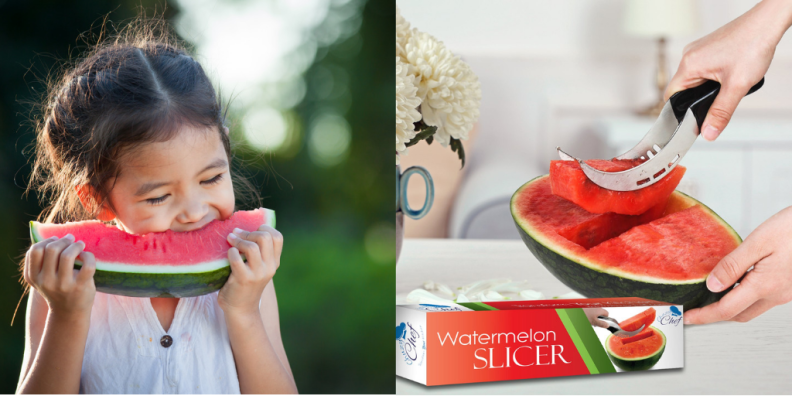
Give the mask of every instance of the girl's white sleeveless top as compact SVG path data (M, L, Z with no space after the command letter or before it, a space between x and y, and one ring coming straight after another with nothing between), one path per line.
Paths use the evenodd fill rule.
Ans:
M215 394L240 393L236 368L223 313L217 302L217 292L198 297L180 298L170 329L166 332L159 321L149 299L119 296L97 292L92 310L90 325L83 362L80 385L80 393L152 393L161 394L184 393L211 393Z

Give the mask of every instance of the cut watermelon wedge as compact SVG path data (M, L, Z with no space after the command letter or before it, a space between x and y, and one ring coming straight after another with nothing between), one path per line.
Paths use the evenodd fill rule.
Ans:
M589 298L625 297L638 297L684 305L685 310L717 301L725 292L713 294L706 287L706 277L719 261L738 246L741 240L738 234L714 212L696 200L679 192L674 192L665 203L662 211L656 208L639 216L591 213L572 202L552 193L550 176L545 175L530 181L517 190L511 199L511 212L522 239L537 259L563 283Z
M210 293L222 287L230 273L230 264L226 256L230 245L225 237L236 228L252 232L265 224L275 227L275 215L273 210L260 208L252 211L238 211L224 221L213 221L199 230L184 232L167 231L142 235L129 234L117 228L98 221L71 222L63 224L44 224L30 221L31 240L35 243L53 236L60 238L68 234L74 235L76 241L83 241L86 245L84 251L91 252L96 260L95 284L98 291L135 297L189 297ZM79 269L83 264L77 259L74 266Z
M637 330L643 325L645 325L647 330L654 322L656 317L656 311L654 308L650 308L632 317L620 322L619 324L623 331L624 330L630 332Z
M639 215L660 204L664 203L673 192L681 180L685 172L685 167L677 166L658 182L642 189L633 191L615 191L602 188L593 183L584 173L577 161L551 161L550 170L551 187L554 194L573 202L587 211L594 213L606 213L610 212L629 215ZM599 170L609 172L616 172L626 170L638 165L643 161L635 160L588 160L587 164Z

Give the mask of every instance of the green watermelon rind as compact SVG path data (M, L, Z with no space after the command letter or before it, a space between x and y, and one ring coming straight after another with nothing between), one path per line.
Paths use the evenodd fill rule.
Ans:
M609 341L614 335L609 335L604 342L606 351L611 360L616 366L625 371L636 371L647 370L656 365L663 355L667 342L667 338L663 332L655 327L653 325L651 328L662 336L663 340L663 345L659 350L648 356L633 358L626 358L618 356L611 350Z
M230 262L226 259L212 261L209 266L217 268L208 271L196 272L162 273L146 272L130 272L110 271L104 268L116 264L97 261L97 267L94 276L94 282L97 291L105 293L133 297L193 297L211 293L222 288L231 273ZM34 244L44 239L36 231L36 222L30 221L30 236ZM276 220L275 212L266 208L267 224L275 229ZM79 259L75 261L74 268L79 269L83 266ZM199 263L188 267L199 266L206 263Z
M532 183L537 182L550 175L544 175L535 178L526 183L517 190L512 197L510 205L512 215L522 240L537 259L560 281L575 291L589 298L638 297L681 305L686 310L707 305L717 301L729 290L713 294L706 286L706 278L679 281L640 276L616 269L602 267L584 257L577 256L571 252L563 252L563 248L552 249L552 241L544 238L526 222L521 220L516 210L515 201L523 190ZM708 207L686 194L676 191L674 193L701 206L733 236L738 243L743 240L724 220Z

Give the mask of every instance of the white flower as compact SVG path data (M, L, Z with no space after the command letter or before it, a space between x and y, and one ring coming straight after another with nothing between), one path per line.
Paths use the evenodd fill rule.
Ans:
M396 7L396 55L403 58L402 60L404 61L404 48L411 33L410 30L410 24L401 16L400 11L398 7Z
M414 123L421 120L421 115L416 108L422 103L417 96L417 88L414 84L415 77L409 73L409 66L400 61L397 56L396 62L396 154L406 152L406 144L415 137ZM398 163L398 154L396 158Z
M428 125L438 127L434 136L443 146L447 146L452 138L463 140L468 139L468 134L479 117L479 107L481 99L480 83L470 67L456 56L439 41L429 34L412 29L405 46L405 57L417 79L415 83L418 88L418 97L421 101L421 111L424 121Z
M433 281L427 281L423 283L423 288L413 290L405 297L401 295L397 296L397 305L410 303L427 304L438 303L445 304L469 302L508 301L521 301L546 299L543 293L530 289L527 281L512 281L508 279L485 279L462 286L456 288L456 294L449 285ZM575 298L585 298L576 291L552 298L556 299Z

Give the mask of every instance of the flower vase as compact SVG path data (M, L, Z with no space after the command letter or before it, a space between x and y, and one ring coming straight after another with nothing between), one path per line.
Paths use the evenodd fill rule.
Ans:
M404 235L404 216L417 220L425 216L431 208L434 197L434 187L432 178L427 169L420 166L413 166L401 173L400 166L396 165L396 263L398 263ZM409 179L414 174L420 175L424 180L426 188L426 194L423 206L417 210L411 208L408 201L407 194L407 190Z

